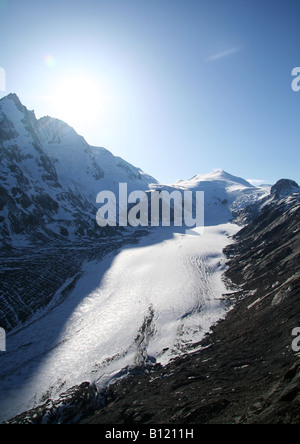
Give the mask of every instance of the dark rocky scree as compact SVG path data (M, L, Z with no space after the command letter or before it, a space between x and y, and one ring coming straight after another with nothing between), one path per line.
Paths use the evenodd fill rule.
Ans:
M55 403L49 401L45 405L17 417L10 421L16 423L50 423L79 422L86 424L193 424L218 423L300 423L300 356L292 350L292 330L300 325L300 235L300 194L294 194L279 200L274 200L262 209L258 217L237 234L232 245L225 250L229 259L228 268L225 277L229 286L228 303L235 305L225 319L217 324L200 344L195 344L195 349L201 345L202 349L192 354L178 358L164 368L158 365L144 371L136 372L113 384L103 393L97 395L93 386L87 383L74 388ZM100 409L97 399L105 402Z
M96 402L96 392L94 386L87 382L82 384L79 386L74 386L61 395L57 401L48 400L45 404L19 415L6 423L8 424L70 424L78 422L81 417L95 412Z

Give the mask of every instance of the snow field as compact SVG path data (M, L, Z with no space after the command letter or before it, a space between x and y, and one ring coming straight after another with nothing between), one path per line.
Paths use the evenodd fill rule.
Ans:
M101 262L85 263L81 279L65 301L48 312L45 316L9 337L7 345L9 352L1 356L0 383L0 410L4 416L8 417L39 404L49 397L55 398L64 390L83 381L95 382L100 387L106 384L124 368L156 361L164 365L178 355L188 352L192 345L200 341L213 324L225 315L226 311L221 298L226 289L221 277L225 266L225 259L221 251L229 242L228 236L234 234L238 229L236 225L227 224L213 227L206 227L203 236L191 236L172 232L172 228L151 229L149 236L142 238L137 246L125 246L114 256L106 256Z

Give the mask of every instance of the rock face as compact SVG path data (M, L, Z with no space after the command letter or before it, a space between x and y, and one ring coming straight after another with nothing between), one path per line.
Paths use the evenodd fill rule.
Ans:
M94 386L87 382L71 388L60 396L58 400L55 401L49 400L43 405L35 409L33 409L22 414L5 423L6 424L69 424L76 423L87 415L95 410L96 404L96 392Z
M106 394L106 407L83 422L86 423L130 424L147 423L187 424L212 423L300 423L300 365L299 356L292 348L292 330L299 326L300 297L300 238L299 234L300 212L300 196L295 194L265 207L259 217L237 234L234 244L226 252L229 258L229 266L226 277L233 291L226 296L236 304L226 318L214 327L212 333L201 342L201 350L176 360L164 368L156 368L148 375L130 377L111 386Z
M287 179L280 179L271 189L271 195L273 195L278 199L283 198L293 193L299 192L299 185L294 181Z
M294 194L297 195L300 193L300 188L296 182L291 180L285 179L280 179L275 185L271 187L270 193L263 198L254 203L252 203L239 210L233 212L235 222L243 226L248 224L258 217L264 209L265 207L269 207L272 203L276 204L281 200Z

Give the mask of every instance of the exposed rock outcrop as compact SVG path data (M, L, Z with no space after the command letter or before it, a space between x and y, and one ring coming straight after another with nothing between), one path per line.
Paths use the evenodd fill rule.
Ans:
M27 411L4 424L69 424L76 423L81 419L88 415L96 409L96 391L94 386L88 382L84 382L79 386L74 386L61 395L58 400L54 401L50 399L44 404L34 409Z

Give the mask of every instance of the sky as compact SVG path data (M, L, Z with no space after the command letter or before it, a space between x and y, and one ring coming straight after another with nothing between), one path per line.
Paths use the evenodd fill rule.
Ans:
M102 146L165 183L186 179L221 168L239 177L274 184L279 178L290 178L300 182L299 160L300 154L300 93L292 89L292 70L300 65L300 0L0 0L0 90L0 98L13 91L27 108L35 111L37 118L47 115L61 119L70 125L92 145Z

